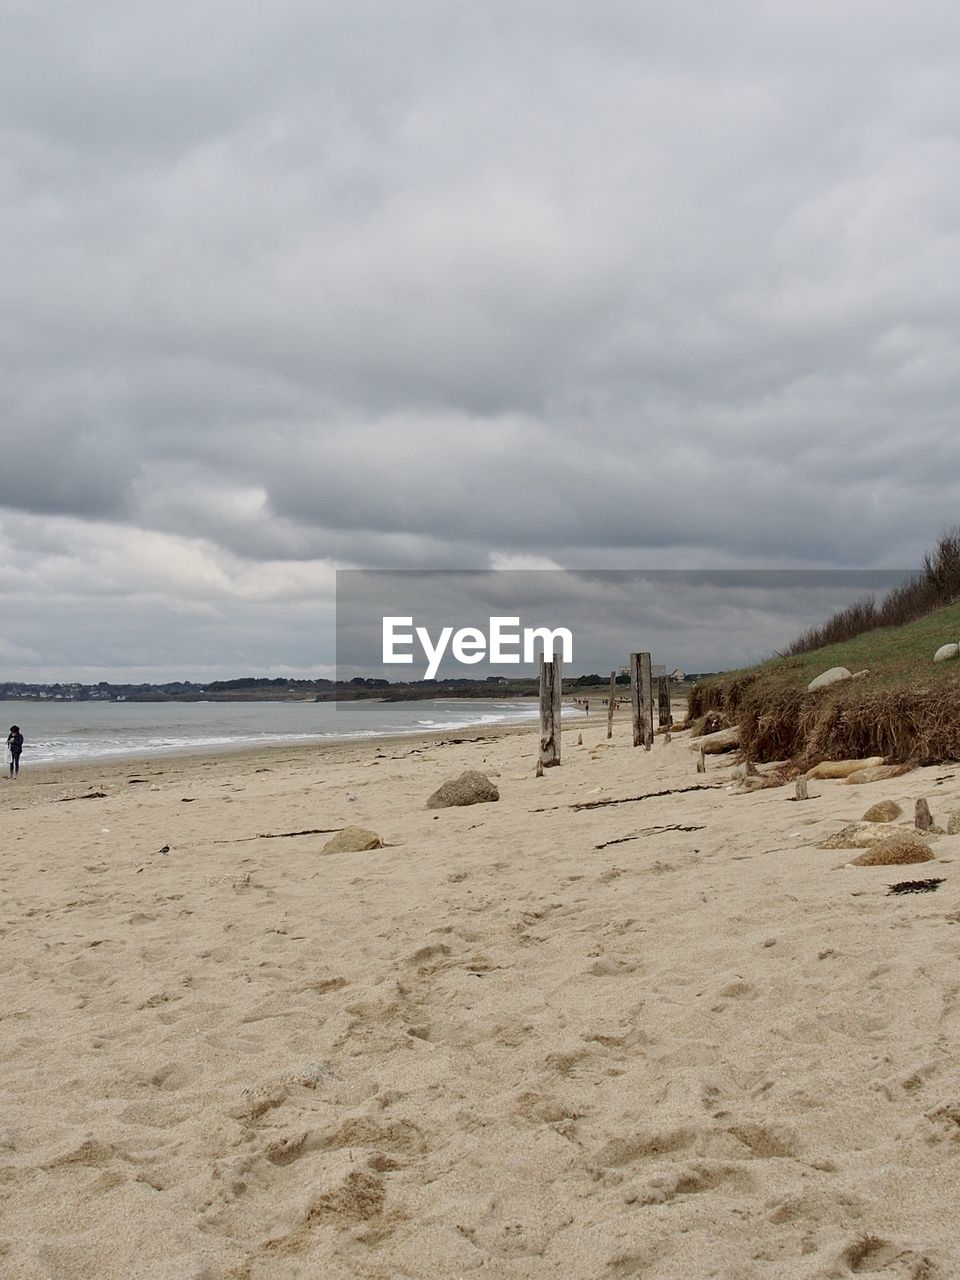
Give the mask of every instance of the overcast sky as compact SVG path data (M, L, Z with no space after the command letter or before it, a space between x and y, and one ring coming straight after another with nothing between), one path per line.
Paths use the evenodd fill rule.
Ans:
M0 604L0 679L164 678L331 672L336 567L911 567L960 514L960 363L957 358L960 248L960 8L949 2L806 0L802 3L603 0L272 1L5 0L0 19Z

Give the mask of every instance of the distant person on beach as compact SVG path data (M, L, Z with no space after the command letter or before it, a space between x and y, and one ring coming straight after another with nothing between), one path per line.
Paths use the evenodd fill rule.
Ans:
M9 765L9 775L11 779L19 775L19 764L24 742L23 736L18 725L13 725L10 729L6 743L7 755L7 761Z

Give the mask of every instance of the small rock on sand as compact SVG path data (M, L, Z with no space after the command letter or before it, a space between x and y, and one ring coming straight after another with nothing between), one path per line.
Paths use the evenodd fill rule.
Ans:
M869 807L863 816L863 821L874 823L884 823L894 821L903 814L902 808L894 800L882 800Z
M853 865L861 866L894 865L933 861L933 854L927 845L906 833L898 833L876 844L852 861Z
M323 848L326 853L366 851L383 847L383 842L380 836L375 832L353 825L345 828L327 841Z
M447 780L431 794L426 803L426 807L430 809L471 805L478 803L499 801L499 791L486 775L476 770L468 770L455 779Z

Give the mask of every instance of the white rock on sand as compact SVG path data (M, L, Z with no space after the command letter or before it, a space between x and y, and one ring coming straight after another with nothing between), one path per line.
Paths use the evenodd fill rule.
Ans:
M632 748L626 716L599 760L574 751L536 780L536 732L439 747L365 767L376 747L282 749L262 774L262 756L163 760L148 775L159 790L129 786L123 763L24 773L17 788L0 788L0 1028L3 1194L0 1272L11 1280L272 1280L484 1276L505 1280L692 1280L793 1280L840 1275L960 1276L955 1179L960 1088L960 1029L954 965L960 897L960 836L940 835L925 867L850 867L815 842L861 814L862 796L828 780L804 806L773 790L735 797L658 739L650 753ZM437 813L424 808L425 779L491 768L508 780L499 803ZM307 832L354 821L385 837L377 854L318 858L325 835L259 840L257 833ZM944 814L960 808L960 771L919 769L897 800L935 794ZM889 884L923 875L944 879L937 893L887 897ZM587 795L630 802L571 810ZM98 788L105 798L59 804Z

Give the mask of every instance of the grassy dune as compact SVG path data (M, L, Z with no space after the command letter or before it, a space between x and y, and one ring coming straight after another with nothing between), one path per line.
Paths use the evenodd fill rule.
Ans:
M716 709L741 726L741 742L748 757L758 761L795 758L802 762L879 754L892 761L914 760L927 763L960 758L960 659L934 665L932 655L941 644L960 640L960 602L954 602L903 626L877 628L850 639L801 654L771 660L752 668L723 674L695 686L690 695L689 712L691 719ZM808 694L807 683L826 670L839 665L855 672L867 669L868 675Z

